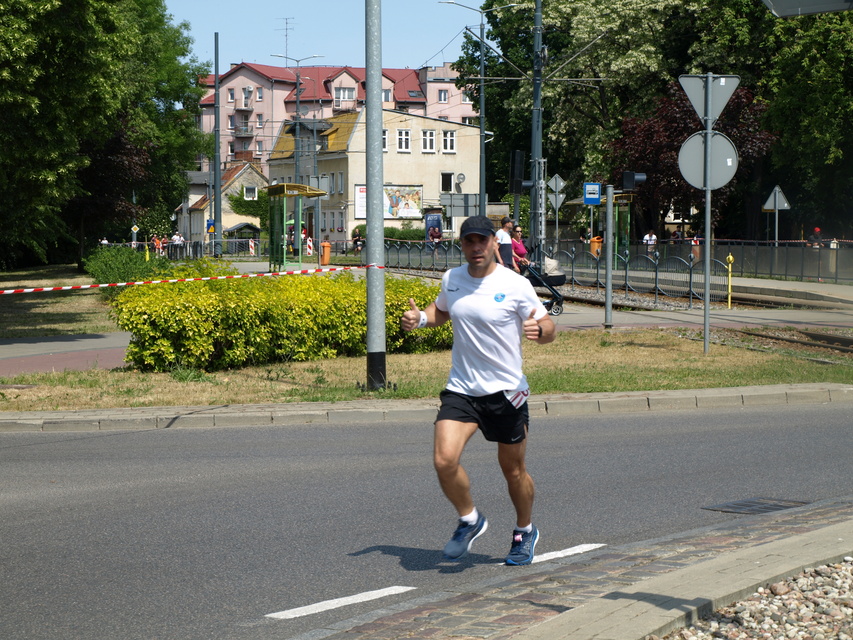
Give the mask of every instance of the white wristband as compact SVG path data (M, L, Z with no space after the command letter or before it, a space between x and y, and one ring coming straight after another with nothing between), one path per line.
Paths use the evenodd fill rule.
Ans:
M418 326L418 328L423 328L427 326L428 320L427 315L424 311L420 311L420 320Z

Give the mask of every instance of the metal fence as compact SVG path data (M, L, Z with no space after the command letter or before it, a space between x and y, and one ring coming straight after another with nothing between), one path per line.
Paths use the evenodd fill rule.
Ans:
M732 255L732 276L796 280L807 280L853 284L853 242L833 241L825 246L814 247L802 242L754 242L718 240L712 247L711 295L713 299L723 299L726 294L726 257ZM644 293L656 293L673 297L704 296L704 243L698 245L687 242L676 244L659 244L651 254L644 245L631 245L617 253L613 260L613 288ZM447 241L436 244L420 241L402 241L385 239L385 265L392 268L421 270L441 272L464 263L464 257L458 244ZM557 247L553 245L546 255L557 260L567 276L567 284L588 287L604 286L605 266L603 255L589 251L590 245L577 241L561 241ZM232 259L265 261L269 259L269 241L265 239L255 240L253 250L248 239L222 239L223 256ZM189 242L182 246L167 245L163 253L172 259L189 259L213 256L214 246L212 242ZM352 241L336 241L331 243L331 257L354 255ZM145 243L138 243L137 249L143 250ZM308 257L303 244L303 261ZM365 253L362 249L361 256L364 264Z
M698 259L699 252L691 250L690 245L685 245L685 257L674 255L647 254L644 247L636 247L633 256L629 250L614 257L612 280L614 289L674 297L687 297L704 298L705 266L703 261ZM441 271L464 264L464 257L459 245L443 242L434 248L429 243L385 241L386 267L390 268ZM589 245L579 244L568 249L549 253L548 257L556 259L564 272L569 286L605 287L606 267L603 255L593 254L586 249ZM727 294L727 265L719 260L711 259L711 300L724 300Z

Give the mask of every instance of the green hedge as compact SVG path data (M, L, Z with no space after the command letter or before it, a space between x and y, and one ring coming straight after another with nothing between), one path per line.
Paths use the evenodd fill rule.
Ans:
M102 284L132 282L156 279L156 274L165 270L170 266L170 261L151 252L146 261L146 252L142 250L137 250L124 246L100 246L85 258L83 266L96 284ZM105 288L100 290L106 297L113 297L120 292L122 288Z
M345 273L334 275L288 276L151 285L129 288L113 300L113 312L121 329L133 333L127 353L130 360L143 370L167 371L177 366L205 370L216 370L290 360L303 361L345 356L363 356L366 352L366 281ZM405 333L400 329L399 318L409 307L408 299L413 297L422 308L435 299L439 288L418 281L387 278L385 308L387 353L421 353L451 347L452 333L449 324L442 327ZM176 274L170 277L192 277L189 273Z
M387 240L410 241L424 241L426 237L426 231L424 227L408 228L402 228L386 226L384 229L384 238ZM359 230L363 238L367 235L367 224L361 224L356 226Z

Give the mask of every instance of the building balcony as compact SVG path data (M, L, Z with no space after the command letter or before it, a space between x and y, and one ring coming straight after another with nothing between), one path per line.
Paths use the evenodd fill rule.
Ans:
M246 125L242 126L237 126L233 129L233 133L235 137L243 138L250 137L254 137L254 127L250 125Z
M234 107L235 111L248 112L252 112L254 108L252 104L248 103L237 103Z

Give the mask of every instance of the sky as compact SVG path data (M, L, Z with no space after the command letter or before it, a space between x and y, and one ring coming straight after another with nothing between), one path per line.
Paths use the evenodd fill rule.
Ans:
M248 62L278 66L295 66L286 60L272 55L281 54L296 59L324 56L301 61L303 66L365 66L365 6L358 0L251 0L243 3L232 0L164 0L174 25L185 21L190 24L189 34L193 39L193 54L202 62L209 61L213 72L215 32L219 34L219 70L221 74L229 69L231 63ZM382 66L388 68L419 68L423 66L436 66L455 61L459 56L466 25L478 32L480 17L479 12L431 0L384 0L381 7L382 25ZM462 4L479 8L480 0L471 0Z

